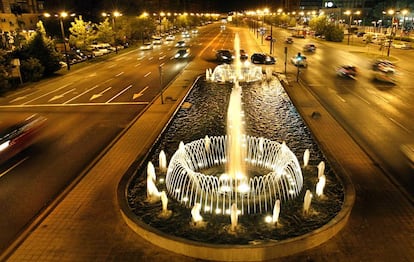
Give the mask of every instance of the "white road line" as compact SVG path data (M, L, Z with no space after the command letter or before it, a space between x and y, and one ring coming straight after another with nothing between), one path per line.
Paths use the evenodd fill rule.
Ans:
M394 119L390 117L388 117L389 119L390 120L395 124L404 130L408 133L410 134L411 132L410 130L398 122Z
M335 95L344 103L347 103L345 102L347 101L338 94Z
M62 98L67 94L74 91L75 90L77 89L75 88L72 89L67 91L62 94L58 95L55 96L48 100L48 102L49 102Z
M123 74L125 73L123 72L121 72L116 75L114 76L118 77Z
M66 84L59 88L44 94L38 97L28 101L25 103L22 104L25 105L26 105L32 102L44 97L49 95L62 89L65 88L73 83L73 82Z
M111 68L116 66L116 64L113 64L109 66L106 68Z
M50 104L20 105L10 105L0 106L0 108L43 108L62 107L67 107L88 106L106 106L127 105L147 105L150 103L148 102L122 102L106 103L102 103L98 102L100 103L84 103L64 104Z
M107 79L107 80L103 82L103 84L107 83L114 79L115 78L111 78Z
M128 86L120 92L113 97L104 103L109 103L121 95L133 86L131 85Z
M141 65L141 63L137 63L139 64L134 65L134 67L137 67Z
M165 56L160 56L159 59L160 60L166 59L164 58L167 56L163 55Z
M72 101L91 91L98 87L99 87L99 85L95 85L95 86L85 91L78 95L63 103L64 104L70 103Z
M11 167L2 173L0 173L0 178L5 175L19 165L29 158L30 157L27 157L21 160Z
M143 76L146 77L150 75L151 73L152 72L149 72Z

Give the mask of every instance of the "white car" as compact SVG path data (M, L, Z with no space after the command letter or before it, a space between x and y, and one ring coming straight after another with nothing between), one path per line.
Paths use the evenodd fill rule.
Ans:
M307 67L307 65L308 67L307 60L306 56L300 55L302 56L295 56L291 58L291 61L293 65L299 67L297 66L302 67Z
M170 35L166 36L165 40L168 41L174 41L175 40L175 36L173 35Z
M152 43L155 45L161 45L162 43L162 38L160 37L153 37L153 39Z
M400 42L398 43L394 43L391 45L395 48L402 49L411 49L412 47L413 46L409 43L404 42Z
M144 43L141 47L140 45L140 50L149 50L153 49L153 45L152 42L148 42Z

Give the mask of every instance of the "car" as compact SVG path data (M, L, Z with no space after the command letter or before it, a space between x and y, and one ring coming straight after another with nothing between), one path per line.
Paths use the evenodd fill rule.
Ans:
M190 32L193 34L198 34L198 29L194 29Z
M387 73L395 73L395 67L393 63L391 61L383 59L378 59L374 61L372 65L372 69L375 71L379 71Z
M276 58L268 54L262 53L254 53L251 57L251 62L254 64L275 64L276 62Z
M170 35L166 36L165 40L168 41L174 41L175 40L175 36L173 35Z
M292 44L293 42L293 38L292 37L288 37L285 39L285 43L288 44Z
M316 47L315 44L307 44L303 47L303 51L308 52L314 52L316 51Z
M348 77L353 79L355 78L357 74L357 70L356 66L352 65L342 65L338 67L337 66L336 71L337 75L343 77Z
M363 32L358 32L356 33L357 37L362 37L367 33Z
M240 60L244 60L243 61L248 59L248 55L244 49L240 49Z
M188 58L190 55L190 50L188 49L179 49L174 56L175 59L179 59Z
M180 48L187 47L187 45L186 41L182 40L178 41L177 41L175 45L175 47Z
M274 38L270 35L267 35L265 38L265 40L270 41Z
M291 61L294 66L301 67L305 67L306 69L307 65L308 67L307 60L306 56L298 54L298 55L295 56L291 58Z
M191 36L189 32L187 31L183 31L181 35L182 35L183 38L190 38Z
M230 63L233 61L234 57L230 50L224 49L220 50L219 49L216 53L216 57L217 61L221 62Z
M151 37L154 39L152 41L153 45L161 45L162 43L162 37L153 37L155 36Z
M144 44L140 46L140 50L149 50L153 49L153 43L151 42L145 42Z
M12 122L0 122L0 142L0 164L5 162L25 149L37 141L41 132L44 128L46 124L47 119L41 115L35 114L28 117L22 121Z
M399 43L394 43L393 42L392 47L400 49L411 49L412 47L413 46L409 43L405 42L397 42Z

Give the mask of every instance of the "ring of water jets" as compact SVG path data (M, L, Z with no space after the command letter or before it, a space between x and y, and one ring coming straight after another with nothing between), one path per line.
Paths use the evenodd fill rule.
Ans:
M249 136L245 136L246 153L245 162L247 169L254 172L248 172L247 176L233 178L224 173L216 172L211 172L211 169L218 169L226 164L228 158L226 154L227 136L219 136L215 137L208 137L185 144L181 143L178 150L174 153L169 164L166 177L166 187L169 195L189 208L199 203L204 211L219 214L230 214L232 204L236 204L237 208L241 214L248 213L263 213L272 210L276 200L286 201L299 195L303 185L303 178L299 162L294 154L285 144L272 141L268 139ZM210 174L202 173L210 169Z

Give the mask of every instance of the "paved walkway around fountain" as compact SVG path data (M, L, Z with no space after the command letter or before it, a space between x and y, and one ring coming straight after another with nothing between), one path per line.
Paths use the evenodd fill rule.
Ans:
M119 211L117 199L117 184L134 161L143 157L178 105L197 76L203 74L207 65L204 61L195 59L184 71L164 92L165 104L157 99L128 129L114 144L102 158L64 198L37 227L33 228L26 238L10 254L9 261L195 261L197 260L171 253L148 243L134 233L124 222ZM287 74L289 84L286 88L288 93L330 161L331 166L351 177L356 190L356 200L348 223L345 228L329 241L316 248L280 260L285 261L408 261L414 257L414 207L382 173L379 169L306 88L295 82L295 75Z

